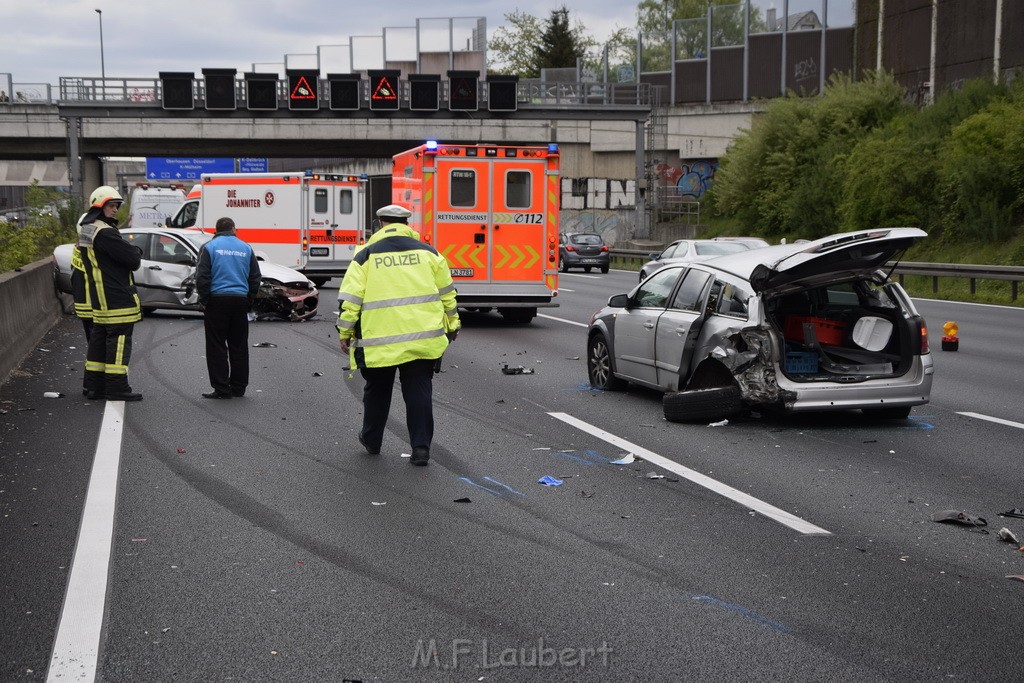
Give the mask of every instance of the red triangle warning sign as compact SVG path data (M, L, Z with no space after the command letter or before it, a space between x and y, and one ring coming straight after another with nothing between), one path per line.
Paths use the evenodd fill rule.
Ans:
M309 84L305 76L300 76L298 81L290 94L290 98L294 100L309 99L316 99L316 94L314 89Z
M387 76L381 76L375 85L371 98L375 100L397 100L398 94L396 89L392 87Z

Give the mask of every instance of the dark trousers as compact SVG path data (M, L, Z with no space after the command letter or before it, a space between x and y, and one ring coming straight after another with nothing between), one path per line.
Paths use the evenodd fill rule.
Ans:
M361 436L369 447L379 448L382 442L391 404L395 375L397 370L405 403L410 446L414 448L430 448L433 434L432 387L434 360L415 360L396 366L373 368L362 368L361 373L365 381L363 396L364 415Z
M132 346L133 323L111 325L107 324L93 323L88 343L84 389L102 394L130 393L131 389L127 376Z
M249 306L247 297L230 295L212 295L206 305L204 315L207 366L210 382L213 389L218 392L239 395L244 394L249 381L248 314Z

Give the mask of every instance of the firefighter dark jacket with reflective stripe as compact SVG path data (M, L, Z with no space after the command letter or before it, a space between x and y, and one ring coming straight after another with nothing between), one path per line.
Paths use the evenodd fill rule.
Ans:
M431 246L420 241L416 232L403 223L391 223L378 230L352 260L339 290L341 305L338 328L341 339L353 340L350 346L353 367L385 367L398 365L414 360L440 358L449 343L446 334L459 330L460 322L456 307L456 291L446 260Z
M79 231L78 248L84 269L88 297L92 307L94 322L100 324L118 324L138 322L141 318L141 309L132 274L141 265L141 250L124 239L117 228L99 218L94 222L82 225Z

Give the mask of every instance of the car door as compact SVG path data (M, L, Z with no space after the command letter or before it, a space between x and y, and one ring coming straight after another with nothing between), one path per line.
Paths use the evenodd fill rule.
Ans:
M659 318L656 326L654 355L657 385L667 391L677 391L689 374L694 349L701 330L704 318L704 303L712 276L705 271L691 268L686 271L671 298L665 311Z
M665 313L678 279L685 270L681 267L667 267L654 274L641 283L631 294L627 308L616 316L614 331L615 368L620 375L638 383L654 386L658 385L658 374L656 366L656 337L659 320Z
M143 251L142 265L134 274L141 305L145 308L182 308L196 304L198 296L194 288L194 274L197 261L193 248L171 234L155 233L137 233L126 230L123 235L128 241L139 246Z

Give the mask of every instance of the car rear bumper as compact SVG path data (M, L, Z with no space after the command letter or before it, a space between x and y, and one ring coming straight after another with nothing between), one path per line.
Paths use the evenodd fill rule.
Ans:
M897 407L922 405L929 402L933 376L933 366L930 353L916 358L910 372L899 377L867 380L859 383L821 382L793 382L778 371L778 387L784 399L784 409L790 412Z

